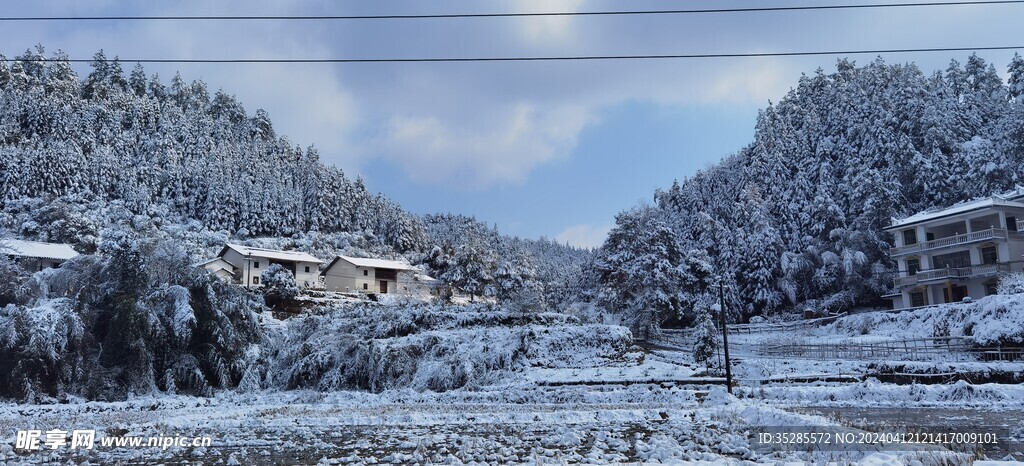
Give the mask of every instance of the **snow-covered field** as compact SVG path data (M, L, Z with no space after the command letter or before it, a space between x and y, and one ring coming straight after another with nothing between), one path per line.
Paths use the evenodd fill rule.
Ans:
M62 449L30 451L14 448L14 439L0 445L1 464L110 463L216 464L595 463L637 462L767 464L795 461L877 464L969 464L969 459L991 453L1000 460L1009 453L998 449L961 454L933 446L898 451L868 444L840 451L824 447L757 444L757 434L783 427L862 432L902 422L943 422L951 428L967 429L981 422L998 423L1007 432L1024 432L1024 386L995 384L897 385L868 380L797 383L791 379L813 376L861 375L882 361L860 361L758 358L754 346L779 339L824 338L843 334L846 323L792 331L792 335L754 334L736 337L735 396L725 393L721 377L694 363L683 338L668 338L664 344L641 349L623 327L582 323L562 314L527 315L480 307L452 311L428 306L398 307L359 305L302 318L267 322L278 341L268 349L267 383L257 391L218 391L211 398L176 395L137 396L121 402L91 402L71 397L52 404L0 404L0 430L12 434L23 429L96 429L97 438L212 437L209 447L96 446L92 451ZM1018 362L928 362L894 361L903 367L954 371L1023 370ZM368 369L351 372L354 363ZM878 328L889 328L882 317Z
M212 436L210 448L102 448L81 452L14 451L9 443L0 446L0 460L5 464L40 464L69 461L107 464L142 462L224 464L473 463L582 463L653 462L775 463L780 461L885 460L890 464L939 464L939 459L964 459L953 454L937 452L909 452L882 454L869 450L853 452L766 450L755 445L750 432L766 426L829 426L833 424L822 416L790 413L761 402L734 398L719 388L706 392L646 385L615 388L564 387L433 394L401 390L375 394L356 392L270 392L246 395L225 393L212 398L166 396L113 403L77 403L62 405L7 405L0 408L0 427L8 432L27 428L98 429L98 436Z

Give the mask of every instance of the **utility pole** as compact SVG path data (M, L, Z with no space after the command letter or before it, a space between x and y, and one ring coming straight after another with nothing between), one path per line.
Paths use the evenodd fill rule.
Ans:
M728 334L726 314L726 307L724 297L724 284L722 280L719 280L720 314L720 322L722 330L723 342L723 348L725 363L725 368L728 393L732 394L732 380L731 367L728 342Z

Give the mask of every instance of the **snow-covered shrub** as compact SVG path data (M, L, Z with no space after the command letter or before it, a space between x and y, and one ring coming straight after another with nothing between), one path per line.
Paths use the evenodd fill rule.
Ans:
M26 398L31 394L57 396L72 394L92 399L122 399L132 393L146 393L158 390L207 395L214 389L236 387L251 365L264 363L247 357L247 348L264 338L255 311L262 308L261 300L188 265L179 249L123 232L110 231L99 248L103 256L83 255L66 262L62 267L34 274L26 285L25 297L36 303L28 306L7 306L2 313L3 336L0 345L0 397Z
M953 303L896 314L884 313L870 313L854 314L838 319L833 323L823 327L823 331L851 335L859 335L866 331L873 335L901 338L925 338L938 336L967 337L977 345L1018 344L1024 343L1024 294L988 296L970 303Z
M82 355L79 351L84 335L84 326L70 299L45 300L34 306L24 306L8 305L0 309L0 396L33 402L37 396L59 394L66 388L72 386L82 374Z
M100 276L104 263L103 259L95 255L79 255L63 263L60 267L55 269L51 268L33 274L24 285L22 289L22 299L27 302L64 297L74 297L81 300L87 299L102 290L95 285Z
M320 315L307 315L290 319L284 332L272 345L270 384L281 388L356 389L379 391L396 388L441 391L478 386L496 382L507 372L524 367L572 367L620 359L631 343L628 329L598 325L578 325L571 317L555 314L526 314L480 305L452 308L431 305L395 306L387 308L376 306L348 306Z
M1019 294L1024 293L1024 273L1017 272L1004 275L1000 277L997 287L998 294L1006 295L1013 294Z
M0 244L0 306L5 306L17 302L20 293L20 289L28 274L21 266L7 256L2 249L2 244Z
M260 281L263 285L263 294L268 304L274 304L292 300L299 295L299 289L291 272L279 264L273 264L261 273Z

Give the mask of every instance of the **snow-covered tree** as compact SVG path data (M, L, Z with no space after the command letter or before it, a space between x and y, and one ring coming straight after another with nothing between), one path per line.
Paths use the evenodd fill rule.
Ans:
M260 282L263 286L262 288L263 294L268 303L272 305L292 300L298 296L299 290L292 272L279 264L272 264L263 271L260 276Z
M775 311L783 299L777 285L780 274L780 258L782 246L781 238L772 224L757 186L752 184L744 192L742 203L737 207L744 218L742 227L740 231L742 248L739 258L737 281L741 286L740 293L741 299L746 303L745 317Z
M695 362L710 365L713 358L721 345L720 340L720 333L714 322L710 309L702 308L697 314L694 333L695 344L693 350L693 357Z
M1024 59L1016 52L1008 67L1009 78L1008 79L1008 93L1011 99L1018 99L1024 92Z
M676 318L692 310L700 292L706 289L711 270L705 256L701 252L682 250L681 242L660 211L650 207L639 207L616 216L616 224L598 254L595 266L600 274L601 287L600 302L609 311L619 313L640 339L659 332L660 324L668 318Z

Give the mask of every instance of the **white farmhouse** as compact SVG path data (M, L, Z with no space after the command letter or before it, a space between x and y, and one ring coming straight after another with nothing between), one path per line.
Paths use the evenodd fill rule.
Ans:
M895 309L961 301L966 297L978 298L996 293L999 274L1022 271L1022 255L1024 251L1024 188L1019 187L1014 191L964 202L942 209L931 209L897 221L887 228L895 237L895 247L890 249L890 256L897 262L899 273L894 282L896 292L885 297L892 299Z
M11 239L0 241L0 252L9 256L19 263L22 267L31 272L41 271L47 268L56 268L66 261L78 255L71 245L60 243L49 243Z
M436 280L419 272L406 262L378 259L337 256L323 271L325 289L329 291L352 292L375 294L401 293L415 295L426 295L432 293L436 287Z
M226 244L216 258L199 264L215 275L223 279L230 277L231 282L246 286L261 286L260 275L268 267L273 264L279 264L293 273L297 284L300 288L310 288L319 286L320 268L321 261L312 255L303 252L275 250L251 247L233 244Z

